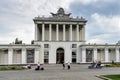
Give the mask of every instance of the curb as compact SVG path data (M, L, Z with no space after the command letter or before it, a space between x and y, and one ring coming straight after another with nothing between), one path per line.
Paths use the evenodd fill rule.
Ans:
M95 77L102 78L100 79L107 80L113 80L99 75L95 75Z

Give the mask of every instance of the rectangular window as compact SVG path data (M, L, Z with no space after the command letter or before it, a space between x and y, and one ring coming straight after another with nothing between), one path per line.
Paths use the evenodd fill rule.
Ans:
M48 63L49 61L49 52L48 51L44 51L44 63Z
M34 49L27 49L27 63L34 63L34 51L35 53Z
M76 63L76 52L72 51L72 63Z
M49 44L44 44L44 48L49 48Z
M78 46L76 44L72 44L72 48L76 48Z

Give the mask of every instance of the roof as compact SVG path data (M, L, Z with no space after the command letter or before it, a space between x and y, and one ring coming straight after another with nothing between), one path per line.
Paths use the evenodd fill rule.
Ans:
M77 18L70 17L71 13L67 13L69 14L65 13L65 12L63 8L59 8L57 12L58 13L51 13L52 17L39 17L39 16L34 18L33 20L34 22L39 21L49 21L54 22L52 21L60 22L64 22L62 21L67 22L82 22L86 23L88 21L84 18L82 17L78 18L80 17L75 17Z

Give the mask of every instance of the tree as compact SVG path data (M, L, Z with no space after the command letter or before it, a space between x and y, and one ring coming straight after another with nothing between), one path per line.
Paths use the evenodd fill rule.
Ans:
M15 44L22 44L22 40L19 40L17 37L15 40Z
M34 44L34 40L33 41L32 39L31 44Z

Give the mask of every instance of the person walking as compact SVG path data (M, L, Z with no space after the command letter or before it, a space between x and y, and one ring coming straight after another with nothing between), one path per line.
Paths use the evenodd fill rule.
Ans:
M63 66L63 69L65 69L65 63L63 61L63 65L62 63Z
M38 61L37 68L34 69L36 70L40 70L40 63Z
M70 62L67 63L68 70L70 70Z

